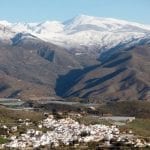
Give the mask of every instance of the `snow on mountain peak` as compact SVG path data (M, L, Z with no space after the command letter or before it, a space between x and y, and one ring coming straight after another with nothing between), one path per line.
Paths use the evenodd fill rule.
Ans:
M74 18L62 23L57 21L47 21L40 23L10 23L6 21L0 21L0 39L12 39L16 35L19 33L28 33L45 41L46 41L63 46L64 46L70 49L77 47L92 47L93 49L93 46L99 49L104 48L102 47L109 48L113 47L120 43L125 43L130 42L134 40L147 37L150 33L150 26L144 25L137 23L114 19L112 18L104 18L82 15L74 17ZM27 35L29 34L24 34Z
M38 30L43 31L41 30L46 30L43 32L47 33L45 32L57 32L55 33L59 32L63 32L63 24L57 21L48 21L41 23L37 25Z
M0 22L0 27L1 25L6 26L11 26L11 23L7 22L9 21L3 20L1 21Z
M66 27L66 30L78 30L80 28L84 28L86 31L86 29L89 30L89 29L93 30L110 31L123 29L127 29L127 30L131 28L135 28L135 27L140 29L149 30L150 30L150 26L148 26L133 22L129 22L124 20L120 20L112 18L108 18L96 17L84 15L80 15L78 16L77 16L72 19L65 22L64 23Z

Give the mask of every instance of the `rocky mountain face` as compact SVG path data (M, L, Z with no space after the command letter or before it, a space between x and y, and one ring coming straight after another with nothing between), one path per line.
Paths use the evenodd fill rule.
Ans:
M62 76L57 80L56 89L57 94L65 98L69 97L80 97L88 100L89 99L92 101L97 101L98 99L102 101L106 101L129 100L149 100L150 98L150 61L150 45L140 46L133 48L123 50L115 53L106 59L100 57L100 63L96 65L93 65L89 67L85 67L84 69L78 69L72 70L67 74ZM64 88L60 88L63 86Z
M150 51L150 26L146 25L108 18L99 18L81 15L63 23L61 23L56 21L40 23L9 23L5 21L0 21L0 97L16 97L26 99L35 99L38 97L64 97L62 98L78 97L88 99L90 98L92 101L129 100L146 100L150 99Z
M21 97L25 98L43 96L52 96L56 95L54 90L56 78L57 78L59 74L63 74L68 72L70 69L75 68L81 68L80 64L77 60L73 58L72 54L67 53L65 49L55 45L41 41L42 40L24 40L17 44L13 45L11 45L1 44L0 53L0 93L1 97Z

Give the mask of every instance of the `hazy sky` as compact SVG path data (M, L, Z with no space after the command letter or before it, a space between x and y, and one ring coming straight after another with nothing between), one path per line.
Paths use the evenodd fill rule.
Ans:
M47 20L57 20L64 21L69 19L77 15L83 14L87 15L103 17L108 17L122 19L126 20L139 22L141 23L150 24L150 0L0 0L0 20L7 20L13 22L39 22Z

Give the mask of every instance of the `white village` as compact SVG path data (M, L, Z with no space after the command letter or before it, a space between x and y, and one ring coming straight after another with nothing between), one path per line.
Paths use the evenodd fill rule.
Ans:
M81 145L83 145L91 142L95 142L99 143L99 147L106 147L108 148L113 146L118 143L125 145L131 145L136 148L146 147L150 147L150 143L149 143L142 139L136 137L132 132L133 131L128 131L128 133L120 132L119 128L118 127L114 125L108 126L101 124L87 125L81 124L78 122L74 120L69 117L60 119L56 119L53 115L48 115L44 120L40 121L37 125L37 129L31 128L32 124L32 122L28 119L24 120L20 119L17 121L19 122L18 126L14 126L9 129L7 126L3 125L3 129L7 131L7 132L11 132L9 139L9 142L0 145L0 149L15 149L24 150L29 149L44 148L49 149L58 148L66 146L72 146L76 148ZM21 134L17 136L12 134L13 133L17 132L17 130L19 126L26 126L27 129L26 132ZM80 114L77 115L80 117Z

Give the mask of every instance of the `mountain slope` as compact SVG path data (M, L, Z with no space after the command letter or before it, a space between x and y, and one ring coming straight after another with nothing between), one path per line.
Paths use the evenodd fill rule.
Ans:
M68 72L71 68L81 68L81 66L79 62L70 54L64 49L58 46L35 39L30 40L26 39L25 39L20 42L16 43L13 45L4 44L0 44L0 97L15 97L26 98L42 96L55 96L55 92L54 90L56 78L57 78L59 74L64 74ZM12 94L15 93L17 94Z
M111 55L106 59L100 59L100 64L89 67L83 69L73 70L66 75L60 77L57 81L56 88L57 94L65 98L70 97L79 97L87 99L90 98L91 101L101 102L102 101L108 101L113 100L111 101L122 100L150 100L150 61L149 62L150 55L150 45L146 45L144 46L140 46L126 50L119 51Z

